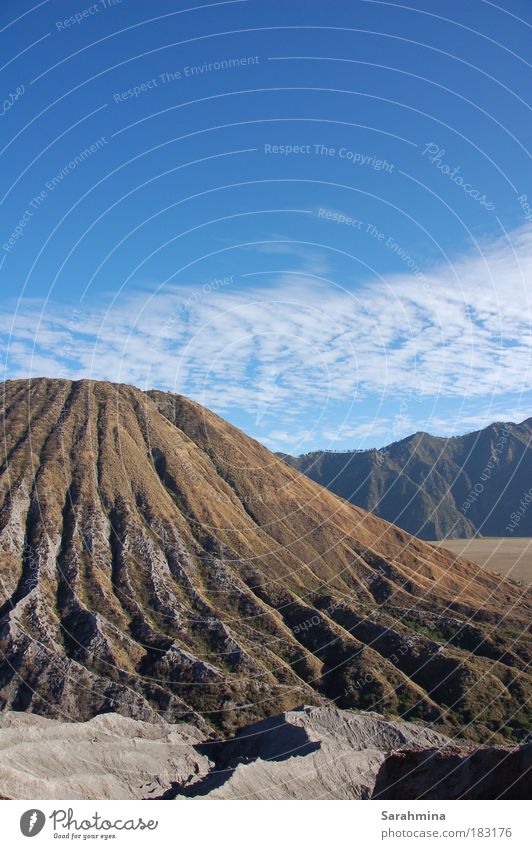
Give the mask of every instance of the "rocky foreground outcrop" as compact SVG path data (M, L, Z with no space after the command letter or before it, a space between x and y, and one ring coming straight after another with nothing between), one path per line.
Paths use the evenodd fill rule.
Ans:
M244 728L231 740L206 739L195 727L185 724L149 723L128 719L116 714L102 715L84 723L67 723L9 711L0 718L0 796L5 798L118 799L309 799L526 798L525 786L532 766L532 747L472 749L419 724L391 721L375 713L343 711L332 708L305 707L279 715Z
M205 738L195 727L186 724L172 725L162 722L154 724L126 718L118 714L104 714L82 723L62 722L35 715L10 711L0 715L0 797L15 799L133 799L161 795L173 781L186 782L192 777L206 775L210 765L207 757L198 753L195 748Z
M531 592L425 543L329 493L213 413L180 396L99 382L37 379L5 382L2 387L2 454L0 458L0 710L27 711L57 719L83 721L109 711L142 721L186 722L230 737L240 728L305 703L380 712L437 724L443 734L466 736L473 742L521 742L531 728Z
M502 747L489 747L478 749L447 746L442 749L426 750L422 752L410 751L395 752L385 759L379 771L373 792L373 798L384 799L431 799L435 800L450 799L529 799L532 782L532 742L513 749L506 749Z

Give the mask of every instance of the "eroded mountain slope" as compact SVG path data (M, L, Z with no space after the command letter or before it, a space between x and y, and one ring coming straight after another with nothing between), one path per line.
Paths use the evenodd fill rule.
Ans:
M230 731L245 724L304 703L371 709L432 722L445 730L478 739L500 739L500 733L522 739L528 726L527 701L530 695L530 597L520 585L500 579L428 545L327 492L213 413L180 396L97 382L37 379L3 384L3 461L0 471L0 651L0 695L3 707L80 721L109 710L143 720L187 721Z

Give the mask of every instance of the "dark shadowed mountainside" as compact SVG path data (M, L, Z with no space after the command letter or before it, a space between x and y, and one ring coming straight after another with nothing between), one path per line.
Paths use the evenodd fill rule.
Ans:
M431 723L446 733L484 741L523 740L530 725L530 592L423 542L323 489L217 416L182 396L99 382L37 379L2 384L2 461L0 473L0 707L65 720L87 720L100 713L117 712L133 719L190 723L227 734L247 724L306 703L370 710Z
M520 424L496 423L482 430L458 437L442 438L419 432L379 450L346 452L316 451L295 458L280 454L289 464L332 492L423 539L432 540L456 537L468 538L476 536L532 536L532 510L527 509L532 499L532 417Z

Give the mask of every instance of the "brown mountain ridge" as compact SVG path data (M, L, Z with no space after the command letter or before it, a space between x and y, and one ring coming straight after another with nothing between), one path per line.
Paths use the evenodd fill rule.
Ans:
M211 412L184 397L117 384L44 378L4 382L0 519L0 708L33 712L58 719L81 720L109 711L148 721L186 721L227 734L244 725L303 704L329 704L429 722L448 734L483 741L524 740L530 727L530 591L421 541L328 492Z

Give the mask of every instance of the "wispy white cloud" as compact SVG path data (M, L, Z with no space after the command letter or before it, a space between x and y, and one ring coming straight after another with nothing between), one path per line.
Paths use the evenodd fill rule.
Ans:
M328 443L343 442L350 439L362 441L368 437L375 438L390 433L392 419L383 417L359 423L355 425L345 424L341 424L337 427L330 429L324 429L322 433L324 440Z
M532 345L529 282L532 277L532 230L528 228L513 233L510 238L485 246L483 252L458 258L453 264L425 270L423 279L402 273L349 289L313 276L308 270L268 278L267 285L250 277L216 289L164 288L158 293L128 293L111 306L79 307L79 315L68 305L21 302L15 316L8 309L0 314L0 333L6 346L8 375L42 374L117 380L143 386L157 386L190 395L223 413L237 407L252 416L265 433L281 426L277 434L266 438L273 444L281 434L320 432L320 419L329 402L350 402L369 396L388 399L414 393L419 398L471 399L525 391L530 387ZM363 438L364 422L342 430L342 438ZM324 426L323 437L333 439L335 435Z
M325 275L331 272L331 264L325 253L317 248L314 248L295 240L290 240L278 235L268 240L250 247L256 252L271 255L282 255L296 261L298 270L311 272L316 275Z

